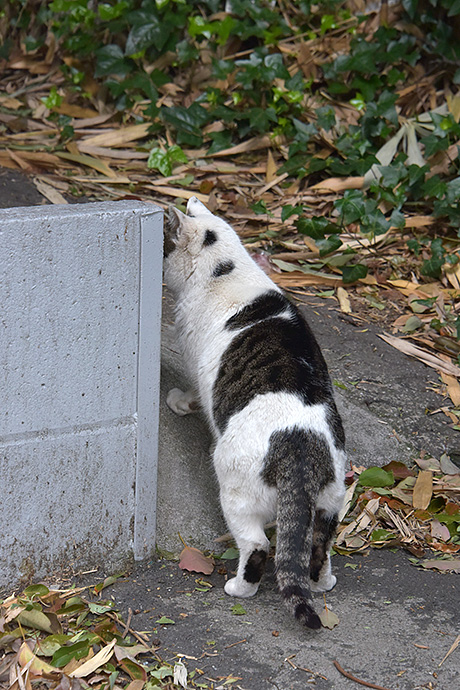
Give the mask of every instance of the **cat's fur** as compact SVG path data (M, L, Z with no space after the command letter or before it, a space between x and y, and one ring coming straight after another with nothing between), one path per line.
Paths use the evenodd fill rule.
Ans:
M194 391L171 390L167 399L168 406L180 416L195 411L199 403L207 417L215 438L213 457L224 515L240 552L237 575L225 583L225 591L232 596L248 597L256 593L262 576L269 547L263 525L277 515L276 575L281 595L296 618L311 628L320 628L320 620L313 607L311 591L329 591L337 580L331 573L329 552L344 494L344 431L333 399L331 383L325 362L312 332L299 311L249 256L231 227L223 220L215 216L193 196L187 204L187 216L171 206L165 233L165 279L176 299L176 324L177 334Z

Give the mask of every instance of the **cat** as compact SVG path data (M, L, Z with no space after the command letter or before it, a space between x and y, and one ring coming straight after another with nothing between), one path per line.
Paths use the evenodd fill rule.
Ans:
M220 499L225 519L239 549L239 562L236 576L225 583L225 593L238 597L251 597L258 591L270 546L263 526L277 515L276 578L282 597L296 619L309 628L317 629L322 625L313 605L311 591L327 591L333 588L337 579L331 572L330 549L344 495L345 441L342 423L333 398L332 387L325 361L313 334L300 312L249 255L231 226L210 212L195 196L187 202L186 214L173 207L169 209L164 242L164 277L176 300L175 315L177 336L192 385L192 391L170 390L166 403L177 415L186 415L202 407L215 438L213 461L220 489Z

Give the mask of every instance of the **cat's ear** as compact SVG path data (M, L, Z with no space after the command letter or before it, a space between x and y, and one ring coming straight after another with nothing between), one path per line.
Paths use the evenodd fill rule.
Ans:
M168 233L173 236L179 236L181 226L186 218L185 214L183 213L173 205L169 205L168 209L167 222L166 224Z
M168 212L165 218L164 229L164 258L168 257L176 248L181 234L181 230L184 225L184 219L186 222L186 216L179 210L171 205L168 208Z
M193 217L206 214L212 216L213 214L209 211L205 205L194 196L192 196L189 200L187 204L186 210L188 216Z

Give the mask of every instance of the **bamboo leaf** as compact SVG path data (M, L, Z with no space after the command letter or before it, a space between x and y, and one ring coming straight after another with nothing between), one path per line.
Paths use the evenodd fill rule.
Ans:
M74 671L69 674L70 677L79 678L83 678L89 675L109 661L113 653L114 647L116 643L115 637L111 642L101 649L97 654Z

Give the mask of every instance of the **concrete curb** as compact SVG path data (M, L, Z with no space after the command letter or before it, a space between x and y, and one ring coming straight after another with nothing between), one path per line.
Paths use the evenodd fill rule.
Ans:
M126 202L0 210L0 279L2 402L0 413L1 540L0 585L43 574L66 564L81 567L101 562L114 567L128 557L145 558L154 547L160 343L162 243L162 210L152 204Z

